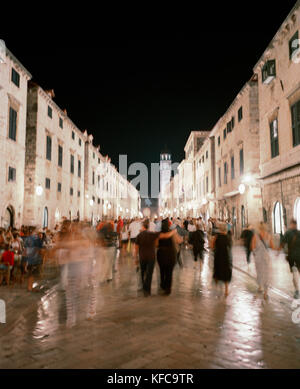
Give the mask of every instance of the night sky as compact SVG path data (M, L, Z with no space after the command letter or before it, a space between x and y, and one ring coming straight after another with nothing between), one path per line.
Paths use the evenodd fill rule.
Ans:
M26 35L26 29L21 35L1 34L7 46L32 74L34 80L45 89L54 89L56 96L54 100L62 109L66 108L69 116L79 128L93 134L95 145L100 144L101 152L109 155L118 168L118 154L128 154L128 162L158 162L160 151L166 147L171 151L173 161L180 162L184 157L184 146L191 130L210 130L229 106L239 91L252 75L252 69L296 2L286 0L280 4L273 2L235 2L225 11L219 10L218 18L222 18L222 24L214 16L215 1L211 6L210 14L206 17L199 13L198 24L185 18L185 24L175 21L166 34L159 34L155 27L147 34L126 34L126 29L104 28L96 32L83 27L78 31L70 30L67 25L61 26L58 33L56 26L51 26L48 33L46 27L42 35Z

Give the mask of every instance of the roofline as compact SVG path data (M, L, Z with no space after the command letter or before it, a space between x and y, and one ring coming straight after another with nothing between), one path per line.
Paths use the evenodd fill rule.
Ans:
M248 86L251 86L251 83L255 82L257 86L257 80L255 80L256 74L253 74L249 81L246 82L237 94L236 96L230 105L226 110L222 116L221 116L213 127L210 133L209 137L211 137L215 135L215 132L218 125L222 120L227 113L229 112L240 96L241 96Z
M262 60L265 54L269 49L273 47L273 43L278 35L279 33L282 29L284 25L292 15L294 11L300 7L300 0L297 0L295 5L294 5L292 9L282 23L272 39L257 62L253 68L253 70L257 68Z
M32 79L32 75L22 64L14 55L6 46L5 51L6 49L6 55L10 57L18 66L20 66L21 69L28 75L29 79Z

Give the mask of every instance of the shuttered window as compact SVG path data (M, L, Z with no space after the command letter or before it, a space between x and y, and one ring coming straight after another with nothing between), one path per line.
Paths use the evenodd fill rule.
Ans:
M63 147L59 145L58 148L58 166L61 167L62 167L63 161Z
M270 124L270 135L271 153L271 157L273 158L279 155L279 151L278 134L278 123L277 119L274 119Z
M16 169L11 167L9 167L8 172L8 181L12 182L16 181Z
M52 140L50 136L47 136L46 139L46 159L50 161L51 161L52 145Z
M15 141L16 141L17 122L17 113L14 109L10 107L9 116L9 138Z
M20 85L20 76L18 72L13 68L12 67L11 80L18 88Z
M240 175L243 175L244 173L244 156L243 149L240 149Z
M292 125L293 141L293 145L294 147L300 144L300 100L295 104L293 105L291 109L292 119Z

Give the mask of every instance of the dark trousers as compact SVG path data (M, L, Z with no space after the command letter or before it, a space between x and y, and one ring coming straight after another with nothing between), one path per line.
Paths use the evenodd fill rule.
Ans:
M166 293L170 293L171 292L172 282L172 276L175 263L172 261L164 261L158 260L159 266L160 266L161 282L161 287Z
M250 264L250 260L251 250L249 247L246 247L246 253L247 263Z
M145 261L144 260L140 260L141 274L143 286L143 290L148 293L151 294L151 286L153 273L155 262L154 258L153 260L149 260Z
M203 248L195 248L194 246L193 251L194 256L194 260L196 263L199 255L200 260L204 261L203 260Z

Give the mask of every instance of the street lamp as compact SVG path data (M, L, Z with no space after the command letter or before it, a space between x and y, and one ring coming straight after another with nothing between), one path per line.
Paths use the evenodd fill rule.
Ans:
M240 194L244 194L245 192L246 187L245 184L241 183L243 184L240 184L238 189Z

